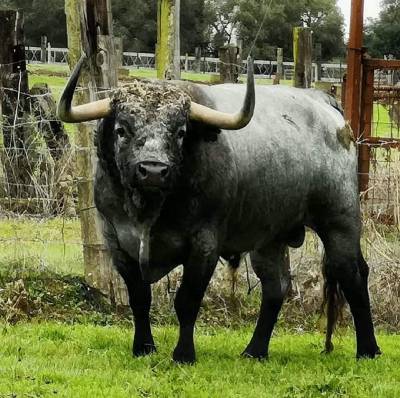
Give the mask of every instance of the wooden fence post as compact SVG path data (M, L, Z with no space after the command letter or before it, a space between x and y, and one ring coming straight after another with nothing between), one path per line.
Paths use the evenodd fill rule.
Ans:
M177 80L181 78L180 59L180 0L158 0L157 23L157 36L156 55L157 77L160 79L172 79Z
M42 37L41 35L41 51L40 62L42 63L46 63L47 55L47 36L43 35Z
M196 73L200 73L201 69L201 49L200 47L196 47L195 50L195 61L194 70Z
M114 269L108 252L105 248L102 233L102 223L94 206L94 189L93 182L96 163L92 126L88 124L79 124L76 139L76 143L78 147L77 156L79 208L83 246L85 274L85 278L89 284L105 293L112 302L126 305L128 301L124 283ZM114 66L114 41L112 36L111 9L109 0L87 0L83 2L79 0L66 0L65 5L67 20L69 55L69 62L71 67L76 64L82 53L82 43L97 42L97 48L89 60L91 73L85 68L82 77L82 85L88 89L79 93L77 97L80 104L97 98L96 90L97 86L102 90L115 87L117 83L117 70ZM90 28L80 26L85 12L88 16L87 21L91 21L95 25ZM95 37L87 37L86 32L93 34L93 27Z
M322 44L320 43L316 43L315 48L315 61L317 66L316 68L316 72L315 81L321 81L322 79Z
M283 77L283 48L277 48L277 70L273 84L280 84L280 81Z
M49 65L52 61L51 48L51 44L49 41L47 44L47 63L49 63Z
M186 53L185 56L185 62L184 66L185 64L184 68L185 72L188 72L189 68L189 64L188 53Z
M293 85L300 88L310 88L312 81L312 32L310 28L300 27L295 27L293 35L294 37L294 61L295 67Z
M231 82L232 83L238 83L238 46L228 45L219 49L220 67L220 82L223 83Z
M115 66L119 69L123 67L123 41L122 37L114 37L115 58Z

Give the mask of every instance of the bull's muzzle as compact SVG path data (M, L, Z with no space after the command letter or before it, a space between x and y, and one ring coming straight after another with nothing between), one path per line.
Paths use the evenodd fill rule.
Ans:
M136 164L136 180L139 186L152 188L165 188L169 186L170 181L171 171L170 166L164 163L155 161L143 161Z

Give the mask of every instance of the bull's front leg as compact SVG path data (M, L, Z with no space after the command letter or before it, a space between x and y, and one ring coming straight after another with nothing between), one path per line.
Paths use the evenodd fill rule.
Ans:
M188 260L184 265L183 278L175 300L175 308L180 326L178 343L173 353L173 358L176 362L185 363L193 363L195 360L194 335L194 327L203 297L216 266L218 259L217 246L218 248L217 235L213 230L207 229L203 229L192 236L191 247L191 251Z
M140 270L138 263L120 251L113 251L112 255L113 261L121 276L124 280L127 287L130 305L133 314L135 331L134 332L133 346L132 351L134 356L141 356L149 354L156 350L151 330L149 313L151 305L151 286L149 282L144 282Z

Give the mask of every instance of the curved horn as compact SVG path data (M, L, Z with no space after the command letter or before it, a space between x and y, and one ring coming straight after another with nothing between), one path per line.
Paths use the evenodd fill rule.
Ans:
M191 101L190 119L223 129L228 130L238 130L244 128L251 120L254 112L255 102L254 70L253 61L249 55L247 62L247 88L244 103L242 108L237 114L231 114L218 111Z
M76 106L71 106L74 93L81 71L84 62L86 57L83 55L75 67L70 77L59 101L57 113L60 120L69 123L79 123L99 119L108 116L111 112L111 104L110 99L105 99L92 102L87 104Z

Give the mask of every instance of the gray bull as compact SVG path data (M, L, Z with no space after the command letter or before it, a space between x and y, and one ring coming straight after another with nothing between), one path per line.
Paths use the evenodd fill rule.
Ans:
M227 258L237 258L241 253L250 252L252 265L262 285L262 300L259 318L252 338L243 354L248 357L263 358L267 356L270 337L290 282L289 268L285 256L288 245L298 247L303 243L305 227L313 228L322 240L325 250L325 271L328 293L332 299L337 285L342 290L351 308L357 336L357 357L372 357L379 353L372 324L367 283L368 267L360 250L360 215L356 168L356 149L349 129L332 99L323 93L280 86L254 87L252 65L249 61L247 88L239 85L204 86L186 83L138 81L129 87L119 89L111 98L76 107L70 106L82 64L82 60L75 69L60 101L59 114L64 121L75 122L100 119L97 136L99 162L95 182L95 203L105 222L105 236L115 265L127 285L135 326L133 355L145 355L155 350L149 319L151 300L151 284L182 263L184 267L182 282L175 299L175 307L180 326L179 340L173 354L175 361L191 363L195 360L193 332L201 301L220 256ZM331 318L334 303L331 299Z

